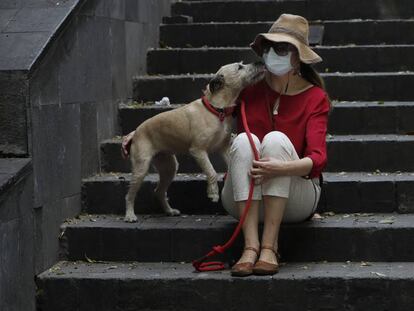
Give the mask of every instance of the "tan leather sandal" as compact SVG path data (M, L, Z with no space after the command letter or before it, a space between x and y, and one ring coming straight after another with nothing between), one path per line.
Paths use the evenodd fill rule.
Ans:
M254 274L257 275L271 275L276 274L279 270L279 264L275 264L267 262L262 260L258 260L252 269ZM275 254L277 259L279 259L279 255L275 250L273 246L264 246L261 246L261 249L268 249L272 250Z
M238 263L234 265L233 266L231 269L231 275L233 276L237 276L241 277L251 275L253 274L253 266L254 264L250 262L241 262L243 263ZM257 255L258 258L259 254L259 250L253 247L245 247L244 250L249 250L254 251Z

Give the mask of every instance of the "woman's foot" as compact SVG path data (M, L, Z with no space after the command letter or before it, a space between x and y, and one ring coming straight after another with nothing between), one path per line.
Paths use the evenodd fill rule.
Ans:
M273 246L262 246L260 255L259 259L253 267L252 269L254 274L259 275L272 275L278 272L278 268L279 268L278 262L277 253Z
M234 276L247 276L252 274L253 272L253 267L259 255L259 252L257 248L253 247L245 247L243 253L241 257L236 264L232 267L231 271L231 275Z

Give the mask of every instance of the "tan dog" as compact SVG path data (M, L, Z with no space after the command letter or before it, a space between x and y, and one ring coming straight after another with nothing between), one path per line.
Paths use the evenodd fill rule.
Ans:
M152 161L159 174L159 180L155 193L165 213L169 215L180 215L180 210L171 208L166 197L167 190L177 171L178 165L175 154L190 153L194 158L207 177L207 196L214 202L219 201L219 190L217 182L217 175L208 157L208 153L217 151L222 154L226 163L228 163L228 151L231 134L231 117L227 117L221 120L204 106L201 98L177 109L161 113L145 121L138 127L133 135L130 152L132 168L132 178L126 198L126 210L125 221L132 222L137 220L134 210L134 201L137 193ZM237 97L243 88L258 81L263 78L264 68L263 64L259 62L252 64L233 63L221 67L208 84L204 93L213 108L225 108L235 106Z

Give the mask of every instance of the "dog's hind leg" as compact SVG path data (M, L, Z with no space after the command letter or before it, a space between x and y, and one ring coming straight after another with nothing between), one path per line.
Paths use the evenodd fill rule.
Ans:
M167 215L172 216L180 215L180 210L171 208L168 201L167 192L168 188L177 172L178 168L178 163L176 157L172 154L161 153L154 156L153 163L157 170L159 174L159 181L156 188L154 192L157 199L160 203L163 210Z
M148 171L152 158L152 154L143 152L139 150L135 150L134 145L131 148L131 156L132 176L128 192L126 196L126 212L124 220L127 222L134 222L138 219L134 212L134 203L136 195L141 186L142 182Z

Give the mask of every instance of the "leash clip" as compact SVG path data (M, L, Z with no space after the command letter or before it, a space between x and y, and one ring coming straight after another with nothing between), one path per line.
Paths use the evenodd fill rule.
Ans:
M226 116L225 112L219 112L219 115L218 116L220 121L223 122Z

